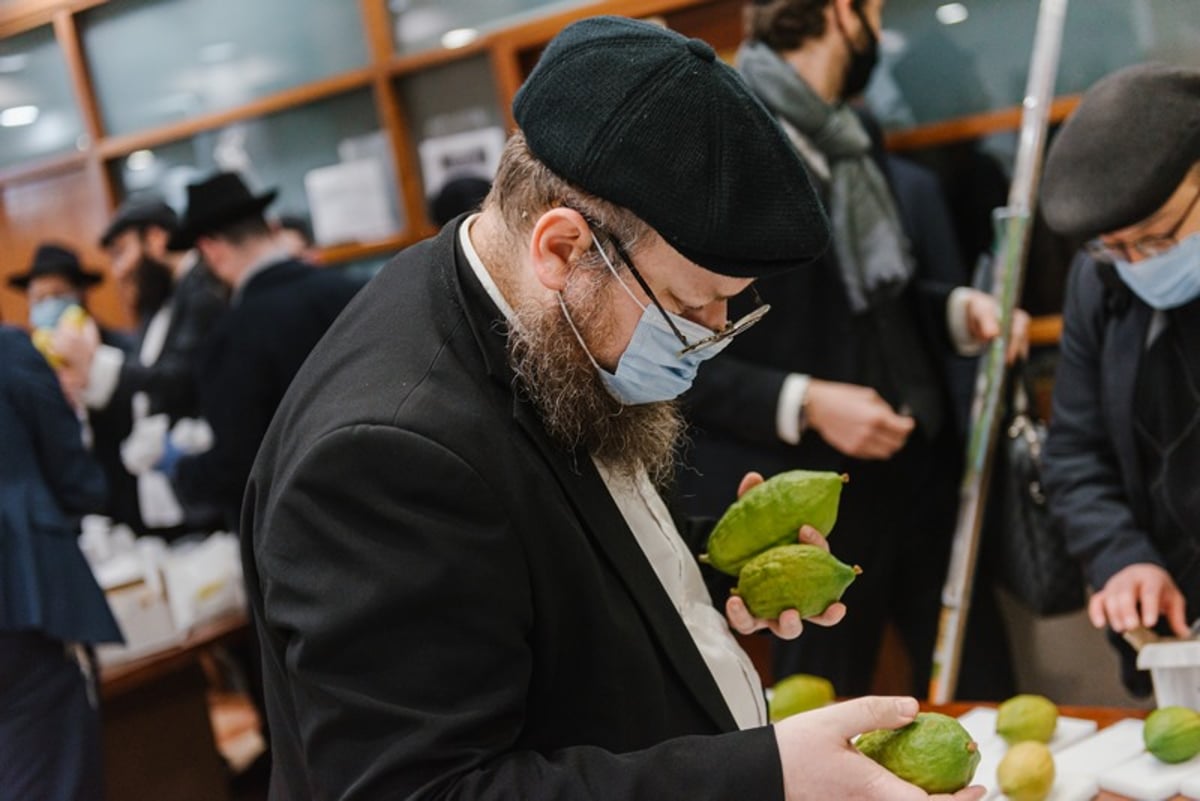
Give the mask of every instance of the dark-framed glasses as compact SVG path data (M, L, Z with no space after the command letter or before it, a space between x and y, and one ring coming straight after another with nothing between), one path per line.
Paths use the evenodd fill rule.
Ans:
M1093 239L1084 245L1085 251L1095 260L1113 263L1119 261L1133 261L1130 257L1134 253L1143 258L1152 258L1163 254L1178 245L1177 234L1190 217L1200 198L1200 187L1182 215L1169 232L1164 234L1147 236L1130 243L1105 244L1101 239Z
M728 322L722 329L694 342L690 341L680 330L670 314L659 301L648 284L635 267L630 257L616 238L606 233L605 237L612 245L618 257L628 268L639 285L660 313L673 333L683 346L679 354L681 356L705 350L736 336L761 320L770 310L769 304L765 303L753 285L749 287L756 307L736 321Z

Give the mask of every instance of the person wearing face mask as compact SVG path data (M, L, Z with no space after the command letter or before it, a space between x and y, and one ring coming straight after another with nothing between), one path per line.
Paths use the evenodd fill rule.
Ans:
M770 475L797 468L849 473L834 541L840 556L864 568L845 596L854 613L843 625L791 642L774 643L774 677L803 672L830 678L839 694L856 695L871 691L886 625L894 625L906 652L908 666L888 666L922 694L928 686L944 581L954 528L963 449L953 412L947 364L951 354L972 355L999 333L998 307L989 295L945 280L945 265L912 248L878 152L858 113L846 102L864 90L877 59L883 0L762 0L745 6L746 37L735 63L748 85L779 122L808 169L831 219L832 245L809 269L761 281L758 288L764 301L790 312L771 316L735 342L700 378L686 399L693 443L679 467L681 504L694 514L719 515L734 498L729 483L749 469ZM1003 699L1014 691L1006 638L990 588L974 596L961 688L962 698ZM1027 315L1019 313L1009 358L1025 350Z
M88 408L97 411L119 406L132 410L133 424L122 440L124 466L137 477L140 524L135 530L169 538L182 531L209 528L221 524L213 511L202 506L185 507L178 501L165 476L139 455L155 449L142 442L147 439L159 446L166 430L183 419L189 428L199 415L197 376L199 355L209 333L227 305L227 292L193 250L171 248L169 242L179 225L177 213L159 198L134 196L121 205L99 241L108 256L111 278L131 296L138 330L130 353L101 343L89 329L62 332L56 343L70 361L85 365L87 378L82 397Z
M436 237L404 250L351 302L301 368L271 423L246 490L241 532L248 596L260 642L273 760L271 798L544 799L601 801L867 799L914 801L930 797L854 751L848 739L865 728L900 726L917 713L915 699L865 698L767 725L762 683L730 630L799 634L797 611L755 621L727 591L715 607L695 556L702 532L673 520L661 494L684 426L675 399L736 340L771 316L752 298L756 279L801 267L827 247L827 221L787 138L709 45L642 21L599 16L569 25L550 43L512 104L516 125L482 209L450 220ZM750 294L751 316L728 320L730 298ZM814 622L833 625L846 611L836 603ZM825 548L821 535L807 528L796 537ZM980 789L965 789L955 801L979 798ZM744 489L762 478L738 477Z
M103 281L102 273L85 269L74 250L59 244L43 243L36 250L28 270L10 277L8 284L25 292L29 305L29 322L34 331L53 332L48 336L50 359L58 373L60 382L81 417L85 417L94 455L104 472L109 489L104 507L89 510L139 530L142 524L138 509L136 479L123 465L120 454L121 442L132 426L129 404L105 409L87 409L83 397L88 378L88 365L84 355L102 343L123 354L133 347L130 338L122 332L100 326L89 317L70 310L74 307L87 311L86 292ZM75 348L81 338L89 344L84 348Z
M1082 562L1094 592L1087 607L1094 626L1107 628L1122 657L1122 678L1131 691L1144 696L1151 691L1148 675L1137 671L1133 651L1119 635L1141 627L1189 637L1189 623L1200 615L1200 483L1196 480L1200 446L1200 70L1145 63L1120 70L1092 86L1052 142L1044 169L1041 206L1047 222L1054 230L1087 243L1071 266L1043 476L1051 509L1063 527L1068 547Z

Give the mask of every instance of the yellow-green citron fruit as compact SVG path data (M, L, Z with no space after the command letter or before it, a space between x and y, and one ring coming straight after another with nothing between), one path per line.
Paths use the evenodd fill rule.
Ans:
M776 722L792 715L818 708L833 702L835 698L834 688L830 681L822 677L805 674L793 674L775 683L769 703L769 716L772 723Z
M879 730L862 735L855 744L860 751L899 777L930 793L953 793L967 786L973 777L980 761L979 749L966 730L956 719L939 713L920 713L912 723L895 731Z
M1170 706L1155 710L1146 719L1143 730L1143 740L1148 751L1161 761L1170 764L1186 761L1200 753L1200 713L1186 707Z
M827 536L836 522L842 487L849 477L833 472L795 470L776 475L749 490L730 506L715 526L708 541L706 559L716 569L736 577L743 565L753 557L772 547L796 542L800 528L808 524Z
M810 545L783 545L768 550L753 558L743 566L734 593L742 597L751 614L758 618L775 619L785 610L795 608L803 618L820 615L833 603L839 600L846 589L861 572L860 568L846 565L822 548Z
M1041 695L1023 694L1015 696L1000 704L997 709L996 732L1010 745L1026 741L1049 742L1053 735L1057 726L1058 710L1055 704L1047 698Z
M1055 778L1055 764L1048 746L1041 742L1029 740L1011 746L997 767L997 784L1010 801L1044 801L1052 790Z

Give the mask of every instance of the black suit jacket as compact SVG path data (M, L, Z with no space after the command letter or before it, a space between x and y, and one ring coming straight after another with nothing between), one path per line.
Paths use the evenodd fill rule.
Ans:
M159 356L152 365L143 365L134 354L122 366L119 383L113 401L127 403L135 392L145 392L151 397L150 413L167 413L172 420L200 416L197 386L198 364L207 337L224 311L227 303L227 291L204 263L196 263L179 281L167 302L171 317ZM139 345L145 334L144 327L138 338Z
M290 382L319 339L361 285L332 270L322 270L296 260L285 260L269 266L249 279L213 331L202 355L198 378L200 409L214 431L214 448L202 454L181 458L174 472L174 486L182 501L191 508L213 506L222 509L230 527L237 528L243 492L257 449Z
M694 387L684 398L692 426L692 446L683 454L687 467L681 475L686 507L695 513L717 516L734 500L737 484L748 469L769 475L799 467L844 471L854 463L810 430L795 447L779 440L776 419L780 391L788 374L799 373L830 381L861 384L860 339L866 333L854 319L835 257L831 250L813 264L756 282L761 297L773 307L763 320L734 339L726 350L700 368ZM893 308L900 314L910 315L924 345L937 355L932 361L944 393L945 379L940 356L950 352L944 309L953 284L923 277L911 282ZM731 302L731 320L750 309ZM882 329L872 335L883 337L889 333Z
M1192 555L1179 553L1180 548L1193 549L1192 544L1155 542L1149 530L1149 497L1139 463L1133 427L1134 390L1152 310L1124 287L1106 284L1095 262L1081 255L1073 265L1068 284L1054 393L1052 417L1045 455L1044 478L1053 514L1062 525L1070 551L1083 561L1091 585L1099 589L1123 567L1141 562L1180 567L1191 562Z
M569 799L655 801L666 799L780 799L783 791L778 754L770 728L740 732L694 643L587 454L565 451L550 440L533 409L514 392L501 317L456 246L457 223L436 238L404 251L349 305L293 383L260 452L248 489L243 526L243 556L253 614L263 648L263 674L274 761L272 799Z

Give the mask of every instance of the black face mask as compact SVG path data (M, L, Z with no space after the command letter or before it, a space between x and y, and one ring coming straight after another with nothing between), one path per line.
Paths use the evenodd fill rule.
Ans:
M847 100L861 94L867 86L873 71L878 62L878 38L873 29L863 15L861 8L856 8L855 12L862 23L868 37L868 41L861 50L856 49L852 42L846 37L847 44L851 52L851 57L844 76L841 98Z
M137 293L136 309L139 319L144 321L159 310L171 294L175 282L171 268L166 264L143 254L135 267L134 276Z

